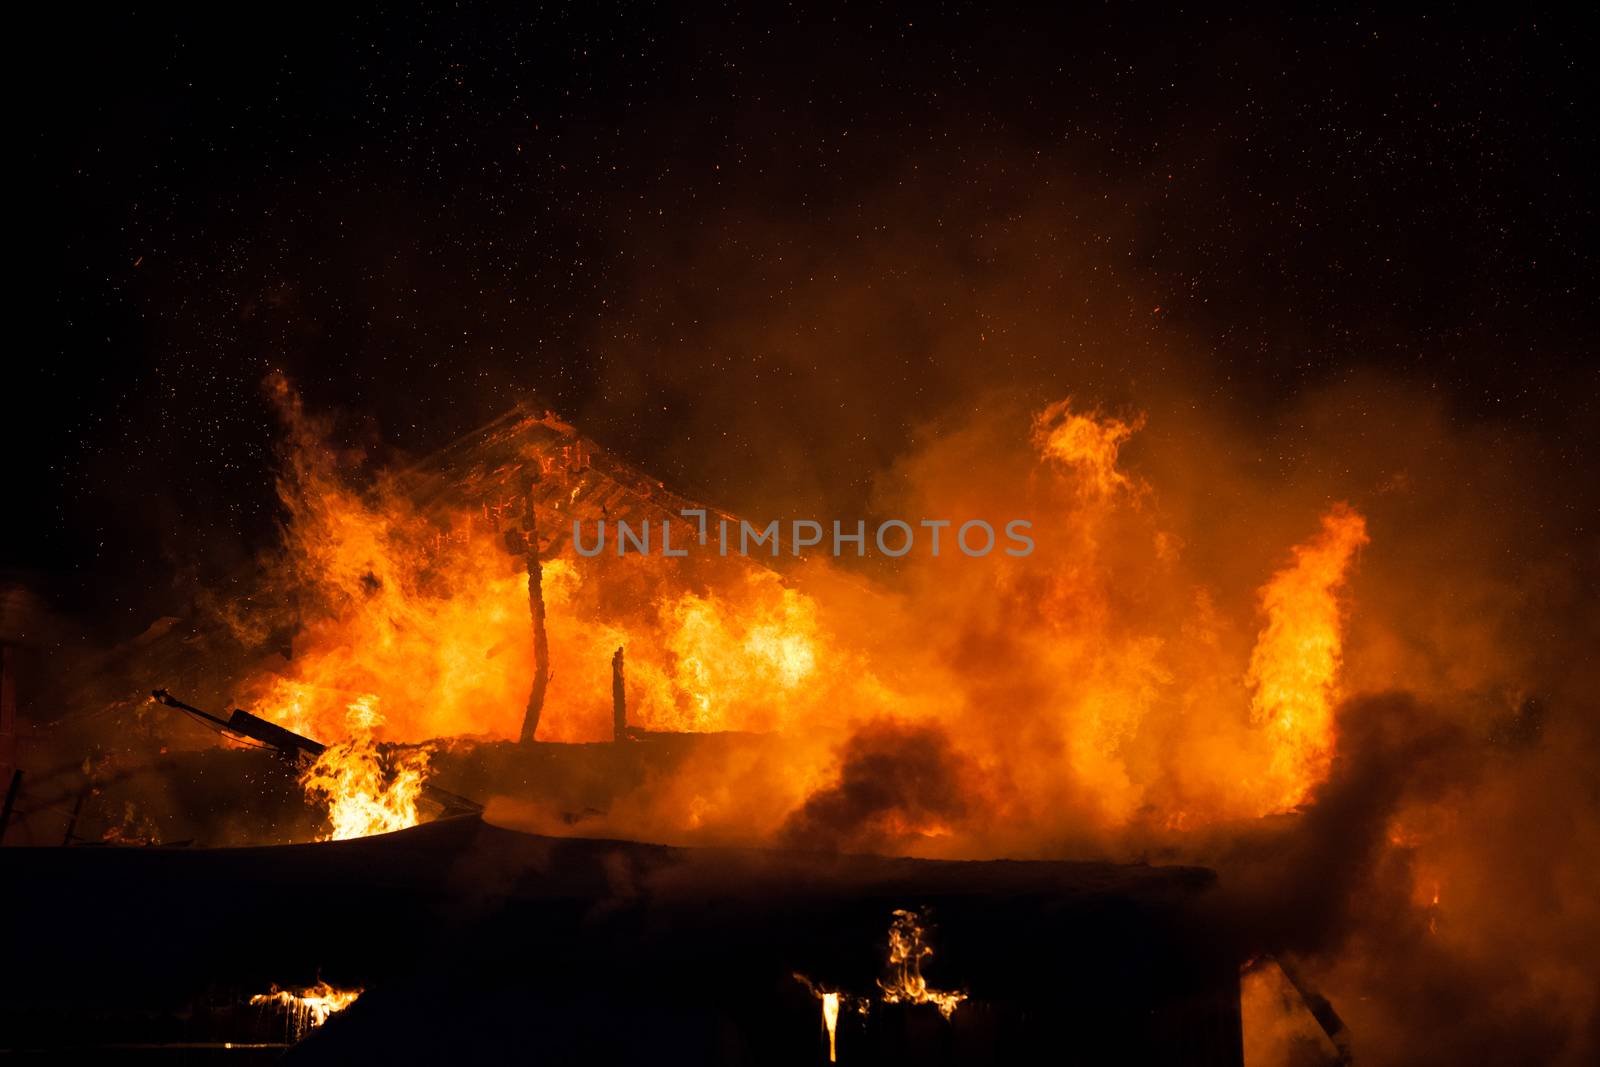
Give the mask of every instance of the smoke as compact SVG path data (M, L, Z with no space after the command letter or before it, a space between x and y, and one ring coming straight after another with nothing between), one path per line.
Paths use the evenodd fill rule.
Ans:
M1340 709L1341 743L1329 777L1300 816L1276 826L1231 829L1208 842L1189 840L1179 854L1217 867L1223 883L1215 920L1239 939L1244 955L1290 953L1341 1014L1360 1062L1409 1064L1589 1062L1596 1048L1600 990L1589 958L1600 929L1600 912L1585 885L1592 884L1600 808L1579 779L1596 754L1592 725L1571 717L1549 737L1508 745L1462 728L1460 715L1402 693L1355 698Z
M1348 935L1357 898L1370 883L1387 843L1386 836L1402 804L1425 801L1466 782L1465 757L1467 739L1461 728L1408 694L1395 693L1354 698L1339 709L1340 742L1328 775L1298 813L1243 827L1231 826L1209 845L1190 840L1182 849L1189 859L1214 866L1226 875L1224 905L1247 957L1268 953L1325 951Z
M1591 894L1594 848L1600 841L1600 803L1582 770L1596 755L1592 726L1564 720L1552 736L1474 734L1453 711L1398 692L1354 697L1338 708L1339 743L1327 777L1296 813L1175 835L1132 826L1112 848L1116 854L1209 865L1219 872L1221 887L1202 913L1216 937L1234 940L1241 960L1270 956L1296 960L1296 971L1332 1001L1360 1062L1382 1064L1585 1063L1597 1047L1600 992L1588 951L1600 936L1600 910ZM787 845L892 852L928 850L903 828L935 821L970 835L996 814L972 802L971 767L955 756L942 731L874 723L841 746L838 782L814 792L786 823L781 840ZM1312 1043L1273 1045L1264 1035L1257 1049L1290 1056L1285 1062L1332 1062L1332 1053L1307 1052ZM1303 1012L1298 993L1269 1010L1253 1002L1246 1023L1264 1031L1278 1024L1262 1011Z
M691 583L653 561L623 561L611 576L562 563L549 568L556 678L548 725L564 739L591 739L608 726L604 668L614 647L628 643L629 711L635 725L777 731L770 741L700 746L587 812L518 796L495 798L492 819L546 832L950 857L1143 859L1214 866L1222 884L1206 918L1242 955L1288 958L1335 1004L1364 1063L1583 1062L1596 1051L1598 988L1583 949L1600 938L1600 913L1592 893L1600 847L1592 597L1596 562L1571 514L1587 492L1539 475L1540 438L1523 430L1458 426L1437 403L1384 378L1310 395L1265 426L1156 387L1136 406L1090 390L1049 406L998 390L909 430L910 443L873 475L865 497L878 515L1031 520L1037 548L1029 558L947 556L808 562L716 583ZM526 679L524 666L499 667L499 650L525 646L520 575L486 535L445 556L429 547L458 527L418 508L382 473L362 487L290 396L285 545L260 572L300 617L286 661L263 624L229 631L259 649L250 677L299 681L341 709L351 693L383 692L403 738L509 733ZM1289 691L1277 714L1258 713L1267 684ZM1283 750L1317 755L1274 765Z
M1242 953L1290 956L1342 1014L1363 1063L1588 1062L1600 1048L1600 990L1584 948L1600 942L1600 913L1590 889L1600 875L1595 712L1596 546L1578 512L1593 512L1594 493L1542 468L1552 444L1534 428L1458 420L1438 398L1384 375L1360 374L1255 420L1175 396L1196 383L1149 389L1143 429L1119 443L1129 487L1058 484L1022 453L1029 406L1014 395L977 392L968 409L925 424L875 482L876 506L936 515L1016 508L1022 483L1047 566L984 570L914 561L874 575L910 608L888 615L810 575L831 624L914 694L918 753L961 752L961 766L883 760L876 726L837 745L833 773L784 825L785 839L932 855L1145 858L1209 864L1220 872L1217 935L1237 938ZM1364 515L1370 542L1355 560L1335 618L1343 636L1331 716L1332 762L1296 811L1252 819L1244 774L1260 738L1247 717L1252 642L1266 625L1258 590L1341 499ZM884 834L921 818L942 824L950 837ZM1135 421L1112 401L1106 425Z
M1214 866L1222 882L1209 921L1242 955L1292 958L1343 1014L1358 1053L1370 1063L1459 1062L1487 1049L1497 1058L1581 1063L1595 1046L1596 985L1576 948L1600 930L1590 896L1600 821L1593 785L1592 669L1582 654L1593 568L1573 532L1554 519L1573 503L1567 487L1536 476L1539 437L1504 427L1460 427L1438 403L1389 379L1369 378L1306 397L1268 421L1244 421L1226 407L1198 405L1179 379L1141 389L1137 403L1094 388L1044 406L1013 390L977 391L968 405L909 427L905 446L873 469L860 499L873 515L1030 520L1037 547L1031 557L816 560L701 588L640 560L626 566L626 616L614 594L587 605L574 594L606 579L583 569L551 571L557 678L578 678L627 640L631 714L640 725L779 730L782 744L704 749L645 778L576 829L654 840L775 844L802 849L965 857L1152 859ZM466 603L480 628L517 578L498 557L446 572L430 556L425 584L395 549L415 515L382 493L343 500L336 470L292 465L321 495L291 506L290 556L306 572L331 559L340 602L358 610L298 662L358 667L366 633L389 635L397 618L418 619L419 649L362 685L401 681L439 647L457 647L415 691L453 685L451 663L480 648L518 647L519 631L490 627L459 641L451 605ZM566 681L557 685L548 725L579 740L605 709ZM510 796L491 807L494 818L545 832L573 832L566 812ZM470 701L413 728L470 733L482 728ZM780 515L826 517L833 500L799 494ZM345 558L350 516L371 550Z
M607 577L580 567L548 569L555 682L542 730L559 741L609 736L609 655L626 642L631 721L650 728L779 732L782 745L707 747L644 780L575 830L690 842L723 841L959 857L1143 858L1212 864L1222 876L1215 923L1247 953L1293 954L1345 1016L1363 1059L1384 1064L1525 1059L1580 1062L1595 1050L1596 987L1576 946L1595 943L1600 819L1595 795L1596 577L1593 488L1565 477L1562 438L1530 426L1463 417L1427 385L1365 370L1267 402L1242 401L1225 368L1153 309L1098 241L1061 242L1086 227L1081 201L984 205L878 190L866 210L895 220L890 233L856 244L853 217L750 222L742 247L675 235L670 249L640 251L651 289L631 315L636 328L603 344L608 404L670 398L683 431L634 459L673 486L758 518L1027 518L1038 545L1030 558L815 561L712 585L629 560ZM525 616L515 562L463 516L425 514L384 478L359 473L361 454L329 449L327 428L279 390L290 439L284 458L285 551L264 567L271 609L234 617L240 639L265 647L253 695L326 702L308 732L326 734L350 699L374 692L404 738L511 736L527 687ZM1295 610L1263 592L1302 559L1326 557L1339 573L1297 585L1312 596L1315 677L1262 663L1264 649L1291 656L1302 636L1273 617ZM568 812L512 796L496 815L528 828L574 833ZM1306 777L1287 790L1271 773L1281 737L1313 723L1312 758L1278 763ZM1336 516L1360 515L1361 535L1326 553L1317 547ZM1315 695L1252 716L1267 683ZM715 310L685 314L707 290L724 297Z
M913 557L795 564L782 580L767 574L696 588L636 561L628 572L629 617L553 593L557 677L586 669L571 652L628 642L635 722L781 730L782 744L706 748L651 774L576 829L654 840L777 844L795 848L940 856L1147 859L1212 865L1222 881L1209 921L1246 956L1291 958L1342 1012L1361 1058L1376 1063L1458 1062L1477 1049L1576 1063L1594 1049L1596 986L1574 946L1600 929L1588 895L1600 826L1593 786L1592 672L1580 650L1594 623L1583 594L1593 566L1556 517L1572 504L1564 486L1536 477L1537 435L1456 425L1435 401L1376 377L1309 396L1266 423L1243 422L1223 406L1196 406L1176 381L1152 388L1138 405L1092 390L1048 406L999 390L908 430L909 444L873 474L865 499L876 515L1031 520L1038 548L1029 558ZM347 567L350 603L397 596L379 622L419 608L406 568L392 563L379 590L365 588L366 556ZM546 832L573 832L567 813L513 797L492 806L494 818ZM447 614L427 608L429 645L450 640ZM443 583L452 603L476 580L469 569ZM475 722L466 706L440 721L460 733ZM551 728L588 730L555 705ZM580 568L561 580L579 589L600 579ZM391 524L396 514L368 507L361 515Z
M905 838L945 832L968 816L967 790L962 781L972 773L954 751L947 737L938 729L875 721L855 733L842 751L837 782L810 795L784 824L778 840L791 847L845 851L899 851L909 846Z
M357 212L336 255L295 257L305 278L286 278L277 252L300 241L279 187L252 194L274 210L236 212L186 249L161 237L180 279L228 248L247 249L206 306L189 285L155 284L144 316L157 349L278 360L286 342L321 387L383 405L415 443L530 387L567 391L576 422L676 489L753 516L1031 518L1039 545L1030 561L849 561L716 589L637 573L610 586L574 571L551 582L556 678L545 729L560 740L598 740L609 726L608 656L629 637L630 709L643 726L784 732L787 746L700 751L611 803L606 828L620 834L971 856L1157 858L1212 863L1222 875L1218 928L1250 951L1295 952L1340 1009L1371 1063L1588 1061L1600 1047L1590 946L1600 942L1595 654L1600 638L1593 366L1540 340L1585 350L1582 285L1550 284L1580 247L1556 221L1580 195L1570 176L1537 197L1507 177L1531 82L1488 77L1462 95L1457 39L1389 33L1378 71L1349 119L1426 150L1333 153L1308 113L1325 89L1284 84L1281 41L1228 26L1214 48L1182 49L1132 78L1115 47L1085 57L1088 82L1160 89L1153 96L1066 92L1042 108L1032 88L989 105L962 91L921 92L937 53L903 41L918 106L815 105L810 83L751 109L743 92L711 168L687 111L663 100L614 128L659 138L612 205L613 232L583 235L581 264L538 214L508 219L500 196L448 200L448 218ZM511 735L528 686L516 561L364 477L360 449L329 450L329 430L278 390L290 438L281 482L287 552L266 559L259 589L196 598L206 624L123 657L138 667L72 705L122 704L118 729L84 728L155 755L196 727L135 719L132 697L163 683L203 704L307 701L307 731L336 730L347 701L382 690L389 720L408 737ZM165 359L142 406L201 409L236 393L219 425L249 414L247 433L189 435L207 464L173 462L172 428L126 407L97 437L100 492L82 494L71 544L159 542L109 558L224 573L265 489L235 475L260 446L253 377ZM1320 606L1340 635L1314 780L1298 812L1268 802L1274 716L1251 717L1265 587L1341 501L1363 516L1368 540ZM1034 420L1066 397L1054 419L1117 446L1091 461L1039 457ZM509 200L590 205L600 159L586 137L556 137L572 154L550 171L570 194ZM1058 35L1009 33L1001 69L1062 70ZM559 249L544 266L520 258L487 296L482 263L501 262L509 247ZM1260 144L1283 144L1281 182L1259 185ZM185 472L184 502L149 504L174 469ZM845 50L882 87L880 48ZM1161 103L1189 83L1205 119ZM452 151L462 182L477 189L481 158ZM815 184L794 145L828 146ZM373 262L399 263L424 283L397 287ZM450 536L467 546L441 571L431 546ZM97 594L93 614L123 620L130 606ZM838 135L910 121L911 137ZM61 736L62 763L89 749L77 729ZM435 238L463 233L462 210L491 243ZM357 344L326 324L351 321L372 335ZM774 138L773 113L803 124Z

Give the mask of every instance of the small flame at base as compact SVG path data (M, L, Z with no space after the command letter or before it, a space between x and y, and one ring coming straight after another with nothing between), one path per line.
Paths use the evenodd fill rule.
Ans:
M967 999L967 993L930 989L920 973L921 961L932 955L932 949L924 942L923 916L909 910L897 909L893 913L889 934L889 978L878 982L882 1003L933 1004L946 1020L950 1019L959 1003ZM870 997L859 997L821 989L803 974L795 972L793 978L805 986L821 1002L823 1022L829 1039L829 1063L837 1062L837 1024L841 1006L852 1008L862 1015L867 1015L872 1003Z
M822 993L821 1001L824 1023L828 1032L829 1044L829 1063L836 1062L836 1033L839 1005L839 994L835 992Z

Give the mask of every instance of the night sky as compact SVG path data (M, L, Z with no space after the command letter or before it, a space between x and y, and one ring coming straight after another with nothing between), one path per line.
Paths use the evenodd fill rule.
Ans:
M1591 28L1512 4L1481 21L1344 16L1235 19L1086 5L1056 15L994 16L963 4L851 10L613 8L585 3L558 9L447 7L400 15L331 4L312 9L92 15L61 5L19 27L12 155L24 249L11 262L22 288L7 367L7 515L0 565L37 574L63 606L124 635L183 607L186 587L221 580L275 537L274 424L260 382L279 369L377 461L428 453L532 393L676 489L754 513L791 500L848 507L923 421L964 402L979 381L1054 396L1064 383L1101 379L1114 398L1184 357L1203 401L1268 413L1301 393L1374 368L1439 392L1455 420L1534 427L1550 469L1587 482L1596 452L1594 110L1585 89L1595 42Z

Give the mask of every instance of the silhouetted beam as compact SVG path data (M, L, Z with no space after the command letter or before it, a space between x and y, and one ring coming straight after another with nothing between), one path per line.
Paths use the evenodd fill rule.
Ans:
M235 734L275 748L287 758L295 759L303 753L314 758L322 754L328 747L241 709L235 709L227 720L182 702L163 689L157 689L151 694L157 702L199 716ZM470 799L424 782L422 795L451 814L479 813L484 806Z
M620 742L628 739L626 707L624 663L624 650L620 646L614 654L612 662L612 683L614 734L614 741Z
M1276 960L1282 973L1299 995L1310 1013L1332 1043L1338 1055L1338 1063L1343 1066L1352 1062L1352 1052L1349 1031L1330 1002L1307 982L1296 967L1280 955Z

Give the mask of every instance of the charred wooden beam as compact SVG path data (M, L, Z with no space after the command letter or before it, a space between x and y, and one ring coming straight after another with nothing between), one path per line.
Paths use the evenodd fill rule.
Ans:
M628 739L625 686L624 661L624 649L620 646L614 654L612 661L612 684L614 741L621 742Z
M536 468L530 479L524 498L523 520L529 603L533 634L534 675L519 739L525 745L534 740L541 715L549 679L549 652L545 621L546 610L542 590L542 565L540 557L535 498L540 476Z
M1353 1056L1349 1031L1329 1000L1309 984L1298 968L1282 955L1275 958L1283 975L1299 995L1311 1015L1326 1035L1336 1051L1340 1067L1350 1064Z
M153 690L152 697L158 702L207 720L236 735L274 748L286 758L297 761L302 754L315 758L324 752L327 746L240 709L235 709L227 720L178 700L164 689ZM422 796L442 808L445 814L481 813L483 806L477 802L425 782L422 787Z

